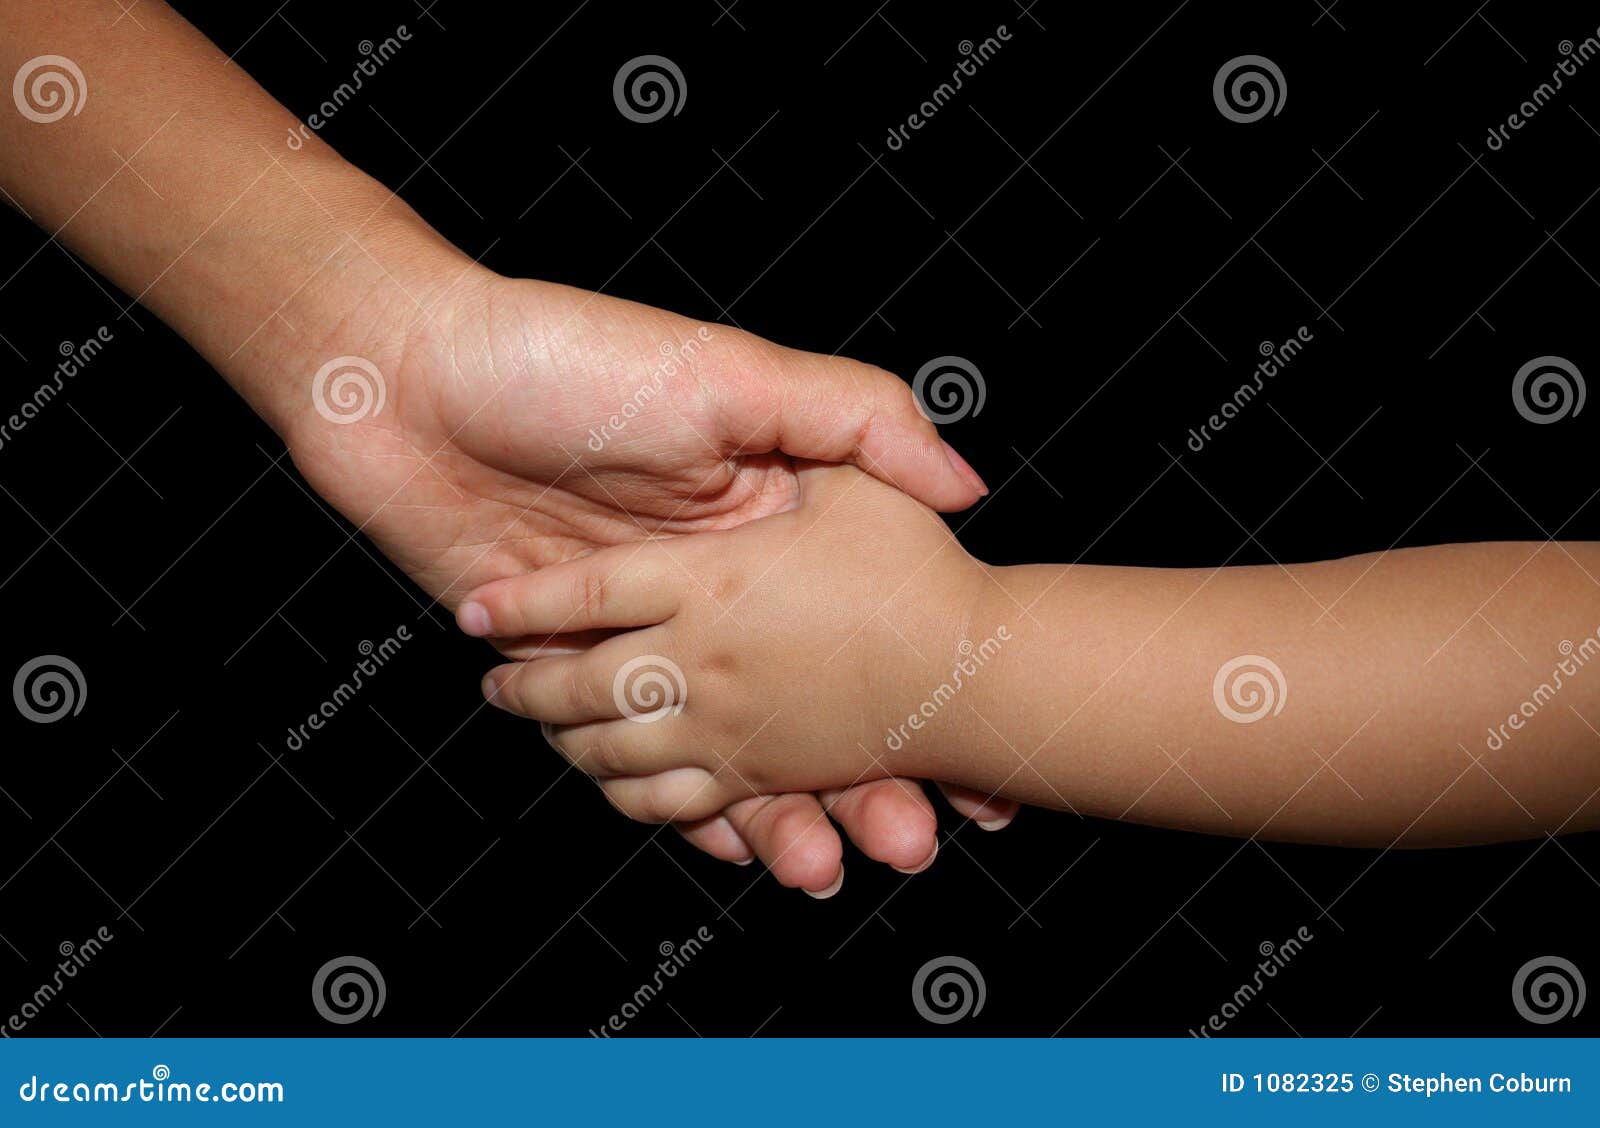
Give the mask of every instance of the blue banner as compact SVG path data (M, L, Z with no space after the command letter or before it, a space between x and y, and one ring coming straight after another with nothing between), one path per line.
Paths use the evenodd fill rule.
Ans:
M301 1124L492 1122L701 1126L734 1118L755 1125L867 1124L978 1125L1017 1118L1047 1124L1106 1118L1230 1124L1600 1124L1596 1041L1579 1039L1277 1040L636 1040L254 1039L90 1040L7 1040L0 1047L0 1123L163 1122L194 1116L216 1125L235 1118Z

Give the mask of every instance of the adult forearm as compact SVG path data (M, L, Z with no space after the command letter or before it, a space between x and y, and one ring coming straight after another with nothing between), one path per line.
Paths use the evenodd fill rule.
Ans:
M1024 567L997 572L1012 599L995 592L981 614L1013 635L973 680L968 739L984 745L981 779L952 766L948 774L1029 801L1102 816L1229 834L1336 843L1424 845L1527 837L1600 825L1600 584L1600 546L1510 543L1445 546L1293 566L1210 570Z
M403 203L309 132L296 150L285 143L296 120L221 51L167 6L150 0L119 20L119 7L85 0L8 0L0 6L0 74L19 77L17 110L0 115L0 188L33 220L181 333L281 431L306 407L310 374L299 370L345 322L389 323L370 307L392 308L401 323L427 303L427 289L468 268L466 261Z

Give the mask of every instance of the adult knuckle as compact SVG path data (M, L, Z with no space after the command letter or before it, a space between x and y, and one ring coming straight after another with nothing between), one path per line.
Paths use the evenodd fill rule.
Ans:
M772 818L770 824L770 832L775 839L787 843L797 843L817 825L817 816L800 806L785 804Z
M489 615L495 633L502 636L519 633L522 616L520 602L508 591L494 590L481 597L480 601Z

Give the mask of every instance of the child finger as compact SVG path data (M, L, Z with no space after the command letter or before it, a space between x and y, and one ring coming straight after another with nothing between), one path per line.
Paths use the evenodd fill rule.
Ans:
M689 687L679 666L659 654L638 651L647 648L650 632L621 635L580 654L547 657L496 666L485 675L481 688L490 703L508 711L552 724L571 725L626 717L644 724L682 711Z
M602 781L601 786L614 806L636 821L656 824L669 822L711 820L729 803L732 793L709 772L697 767L672 769L647 776L618 777ZM742 855L747 861L751 851L744 849ZM730 825L727 829L737 838Z
M710 817L686 822L674 822L674 827L689 844L715 858L738 865L747 865L754 861L754 852L721 812Z
M523 635L511 638L493 637L487 639L505 658L520 661L539 657L556 656L581 653L614 636L618 632L610 630L591 630L557 634Z
M662 741L646 727L622 720L611 720L573 725L543 725L545 738L570 764L587 774L603 781L639 777L653 777L683 763L682 757L666 762L671 753L663 749ZM720 806L686 811L679 817L690 819L704 816L725 805L733 797L719 792ZM680 779L675 784L681 788L685 781Z
M556 634L595 629L652 625L670 617L677 609L678 577L682 575L659 547L647 543L613 548L515 577L494 581L470 592L457 611L457 623L464 632L472 636L510 638L525 635Z

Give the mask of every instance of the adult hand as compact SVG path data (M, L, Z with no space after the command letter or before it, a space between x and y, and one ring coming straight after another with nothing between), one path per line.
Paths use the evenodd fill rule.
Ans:
M450 606L466 587L620 541L736 524L789 505L795 489L784 454L855 462L940 509L961 508L978 498L982 487L915 410L906 387L883 372L844 359L804 356L721 327L625 428L590 438L650 382L669 349L697 338L699 324L642 306L551 285L502 279L471 262L386 189L347 163L160 0L140 5L137 50L128 49L129 29L89 4L18 0L0 6L0 67L36 105L0 114L0 189L6 199L180 332L282 434L305 477L427 590ZM788 797L688 830L699 845L723 856L762 856L786 882L818 891L837 870L837 843L816 799ZM921 796L880 786L839 796L834 808L849 832L873 856L914 866L932 853L932 816ZM537 654L541 640L501 640L507 654Z
M738 524L789 507L798 495L789 456L850 461L941 509L965 507L984 492L981 482L917 411L906 384L869 365L785 349L741 331L570 288L504 278L473 267L441 294L353 328L322 351L344 361L322 384L322 402L309 404L286 430L295 462L307 479L428 591L452 608L466 590L600 547ZM883 780L823 796L789 795L742 801L721 816L680 827L692 843L733 862L760 856L781 882L822 894L838 888L842 845L823 805L867 855L913 873L931 863L936 850L934 813L920 787L907 781ZM957 810L995 829L1014 815L1014 804L952 790ZM504 654L521 659L589 642L582 635L493 639ZM485 633L479 610L467 606L460 617L468 633ZM381 382L385 405L374 411Z

